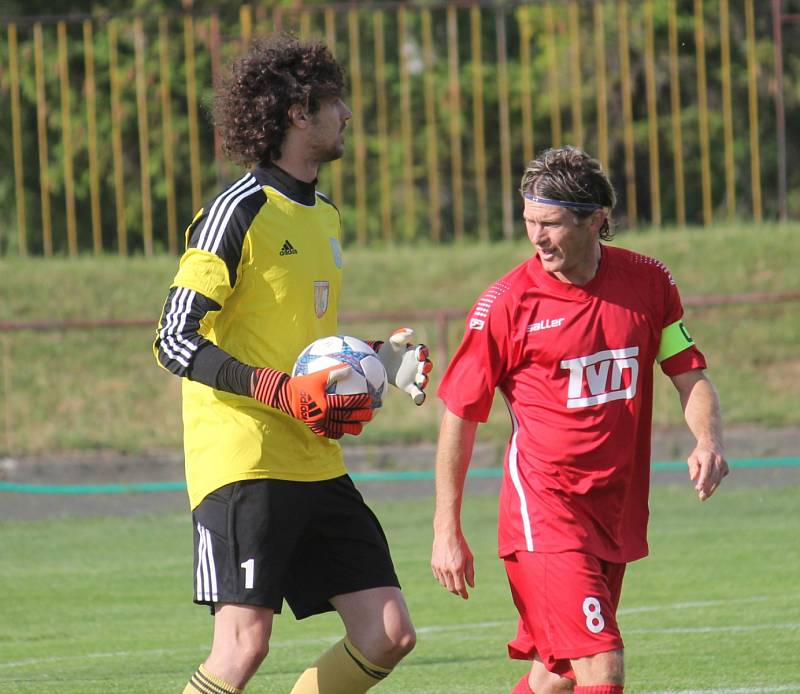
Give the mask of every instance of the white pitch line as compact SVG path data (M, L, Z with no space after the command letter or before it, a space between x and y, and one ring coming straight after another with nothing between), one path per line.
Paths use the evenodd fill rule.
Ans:
M150 649L108 652L100 652L9 661L0 663L0 670L12 668L89 659L118 658L124 659L134 656L157 656L169 654L203 652L207 651L207 646L199 646L194 649ZM768 630L800 630L800 622L786 624L768 624L741 626L668 628L654 629L627 629L625 634L658 634L739 633ZM495 627L513 627L516 622L511 620L447 625L433 625L416 629L417 634L426 634L434 636L449 632L463 632L467 630L482 630ZM274 641L270 645L271 650L287 648L295 649L299 646L329 645L341 639L341 634L310 638ZM698 690L651 692L647 694L717 694L733 694L733 690ZM475 640L474 636L466 636L454 640L461 641ZM752 692L785 691L778 689L774 690L756 689ZM735 691L744 694L752 690L743 689Z
M39 658L31 658L15 661L0 662L0 670L12 668L88 659L117 658L128 658L132 656L155 656L173 653L203 651L208 650L205 645L196 649L147 649L128 651L100 652ZM677 634L731 632L744 632L774 629L796 630L800 628L798 623L738 626L668 628L654 629L641 628L624 630L626 634ZM753 602L762 602L773 599L769 596L752 596L738 599L689 602L635 607L619 610L618 614L629 614L699 608ZM502 627L513 627L516 623L516 619L420 626L416 630L417 634L425 635ZM341 638L340 634L292 640L274 640L270 645L271 649L282 648L294 648L299 646L334 643ZM696 691L677 692L668 691L649 694L717 694L717 690L700 690ZM790 691L792 687L786 689L754 689L752 693L774 691ZM733 694L733 690L719 690L720 694ZM749 694L751 690L735 690L744 694Z
M754 631L769 630L773 629L790 631L800 629L800 623L787 623L783 624L763 624L736 626L702 627L678 627L651 629L645 628L629 629L625 630L624 634L698 634L727 632L734 633L745 633Z
M701 608L725 605L768 601L772 599L770 596L753 596L746 598L742 598L727 600L712 600L676 603L669 605L653 605L618 609L617 614L619 615L645 613L648 612L669 610Z

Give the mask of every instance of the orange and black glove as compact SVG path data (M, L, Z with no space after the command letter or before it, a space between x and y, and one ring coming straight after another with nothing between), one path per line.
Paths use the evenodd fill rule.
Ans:
M314 373L293 377L286 373L268 368L259 368L254 371L251 382L251 396L263 403L275 408L305 423L316 435L336 439L340 438L345 434L360 435L364 423L372 419L373 411L371 407L372 399L369 394L344 395L327 393L326 389L333 383L347 376L351 369L347 366L333 366Z

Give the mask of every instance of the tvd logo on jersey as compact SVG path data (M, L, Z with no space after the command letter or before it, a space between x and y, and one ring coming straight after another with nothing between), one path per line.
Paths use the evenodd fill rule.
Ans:
M318 319L322 317L328 309L329 289L329 281L314 281L314 295L315 313Z
M592 355L560 361L561 368L569 371L569 377L567 407L572 408L586 407L622 399L632 399L636 395L639 367L637 357L640 349L634 346L622 349L603 350Z

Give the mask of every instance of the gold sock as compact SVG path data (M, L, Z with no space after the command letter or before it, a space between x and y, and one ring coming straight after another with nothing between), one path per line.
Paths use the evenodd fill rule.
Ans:
M241 694L244 690L235 687L216 676L212 674L201 665L198 669L192 676L182 694Z
M346 637L319 657L312 666L305 670L292 689L290 694L361 694L381 682L392 670L371 663Z

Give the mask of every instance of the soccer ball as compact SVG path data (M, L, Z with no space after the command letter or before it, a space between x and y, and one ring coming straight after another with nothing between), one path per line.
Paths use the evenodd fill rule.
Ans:
M316 372L331 366L342 364L350 366L352 370L348 376L330 385L326 392L341 394L356 394L367 393L372 396L372 409L380 408L387 385L387 374L375 351L365 341L349 336L337 335L317 339L305 348L297 358L291 376L297 376Z

